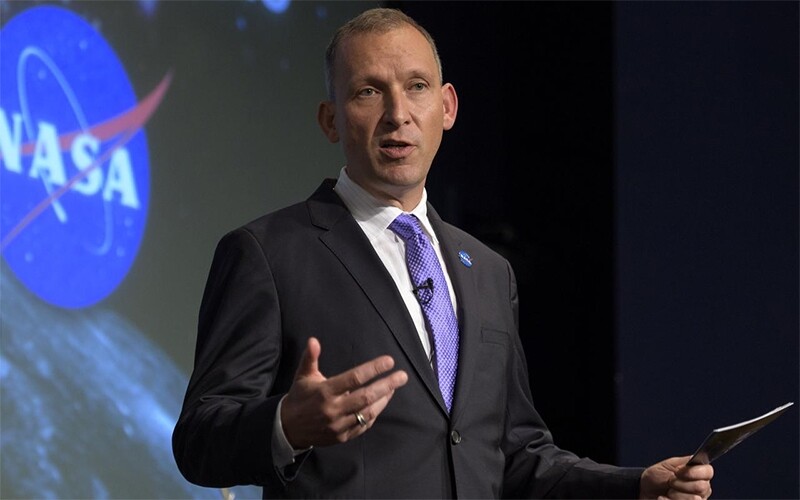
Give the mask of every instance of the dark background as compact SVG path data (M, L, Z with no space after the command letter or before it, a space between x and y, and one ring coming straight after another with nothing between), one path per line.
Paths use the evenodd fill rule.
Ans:
M488 243L510 259L517 275L521 305L520 318L522 339L528 355L532 389L536 404L561 446L609 463L615 460L613 260L613 115L612 4L600 2L581 4L563 2L402 2L395 4L428 28L435 38L443 63L445 80L454 83L459 97L459 116L453 130L447 132L428 181L429 196L442 215Z
M526 349L535 401L560 446L595 459L628 465L647 465L669 456L691 454L710 430L752 418L798 397L798 3L786 2L394 2L434 34L443 61L445 80L454 83L461 101L456 127L447 133L428 182L429 196L443 216L477 235L512 260L519 283L522 339ZM714 498L800 498L798 448L799 411L795 408L715 464Z

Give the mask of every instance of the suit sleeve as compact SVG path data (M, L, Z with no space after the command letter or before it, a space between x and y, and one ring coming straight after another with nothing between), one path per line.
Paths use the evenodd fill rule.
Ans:
M639 482L643 468L625 468L601 464L559 448L554 444L552 435L534 407L530 390L527 363L519 335L512 335L512 358L509 364L509 389L503 450L506 457L503 491L503 498L638 498ZM518 332L518 301L513 271L508 265L509 281L509 298Z
M173 452L179 469L186 479L196 484L211 487L226 487L238 484L264 484L270 476L276 473L272 463L271 442L276 409L282 394L271 395L281 360L281 324L279 303L272 274L261 246L248 230L238 229L223 237L216 249L200 308L194 368L188 386L181 413L172 436Z

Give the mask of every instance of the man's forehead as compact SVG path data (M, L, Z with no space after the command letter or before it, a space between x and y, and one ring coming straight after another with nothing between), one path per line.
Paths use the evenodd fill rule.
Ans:
M340 42L340 48L337 52L335 64L340 67L344 67L357 72L370 72L370 64L378 59L384 59L388 56L395 62L413 60L415 64L407 69L413 72L425 73L438 71L433 49L424 35L411 25L402 25L395 28L382 31L355 33Z

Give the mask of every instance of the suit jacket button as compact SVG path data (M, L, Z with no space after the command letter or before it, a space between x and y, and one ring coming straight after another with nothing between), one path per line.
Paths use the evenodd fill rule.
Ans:
M455 430L453 430L450 435L452 445L456 445L460 443L462 438L459 432Z

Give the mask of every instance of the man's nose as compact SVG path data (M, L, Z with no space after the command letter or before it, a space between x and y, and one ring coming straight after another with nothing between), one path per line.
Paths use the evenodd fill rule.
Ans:
M384 118L385 122L396 127L399 127L410 122L410 117L408 105L405 94L399 91L393 91L391 92L386 92L384 96L384 107L385 105Z

